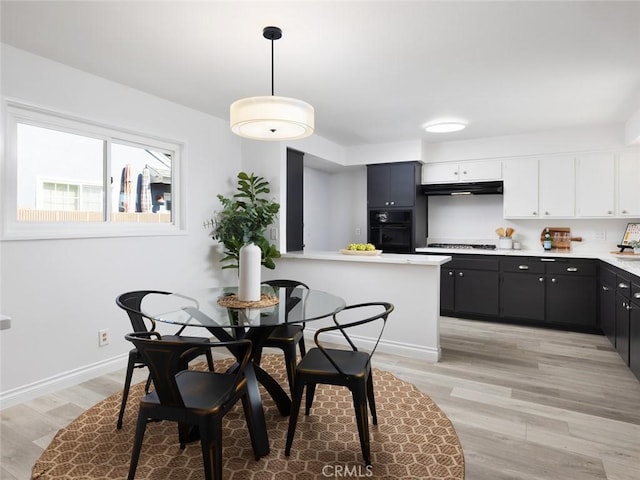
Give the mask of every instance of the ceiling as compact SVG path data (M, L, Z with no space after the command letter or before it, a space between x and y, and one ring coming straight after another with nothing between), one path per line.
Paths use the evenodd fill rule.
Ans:
M271 43L262 37L262 28L272 24L283 29L283 38L275 42L275 94L303 99L316 107L316 134L345 146L416 140L435 142L517 134L626 122L640 107L640 2L484 1L303 1L123 1L1 1L1 34L2 42L228 120L230 103L242 97L271 94ZM450 134L427 134L420 125L440 119L468 121L468 129Z

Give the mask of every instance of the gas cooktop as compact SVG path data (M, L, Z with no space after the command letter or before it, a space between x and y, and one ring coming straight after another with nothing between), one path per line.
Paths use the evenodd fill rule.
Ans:
M456 249L472 249L495 250L497 245L491 244L473 244L457 243L453 244L445 243L432 243L427 245L427 247L437 248Z

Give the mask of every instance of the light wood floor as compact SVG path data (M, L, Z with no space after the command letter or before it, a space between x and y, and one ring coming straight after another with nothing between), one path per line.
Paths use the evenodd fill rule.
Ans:
M443 318L441 329L443 355L440 364L426 365L414 360L377 353L375 359L376 367L390 371L430 395L451 419L460 438L465 455L467 480L588 480L592 479L635 480L640 479L640 383L626 367L605 338L600 336ZM0 479L5 480L25 480L30 478L31 467L59 428L105 397L121 389L124 371L107 375L68 389L1 411L1 462ZM138 381L145 379L144 372L139 372Z

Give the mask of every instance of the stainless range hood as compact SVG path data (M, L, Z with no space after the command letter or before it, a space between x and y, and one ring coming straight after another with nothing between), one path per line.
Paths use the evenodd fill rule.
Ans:
M445 195L502 195L503 193L503 181L485 181L483 182L459 183L437 184L425 184L421 185L421 190L423 194L428 196Z

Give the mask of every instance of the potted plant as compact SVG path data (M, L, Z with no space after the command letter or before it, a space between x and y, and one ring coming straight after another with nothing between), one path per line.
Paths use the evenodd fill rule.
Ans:
M255 273L257 268L258 282L259 286L259 271L260 265L270 269L275 269L274 259L280 257L280 253L276 246L270 243L265 234L267 229L276 219L281 205L264 196L270 193L269 183L263 177L241 171L237 176L238 181L236 193L230 199L220 194L216 195L223 207L207 224L213 226L212 238L221 242L224 249L224 256L220 261L226 264L221 268L239 268L240 286L243 286L243 273L249 269ZM258 261L257 265L241 265L241 259L244 247L248 251L251 246L259 247L260 253L248 253L246 263Z
M630 245L633 249L634 254L640 254L640 241L636 240L631 242L630 241Z

